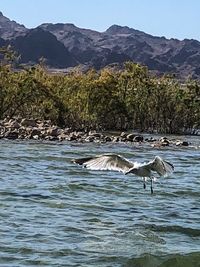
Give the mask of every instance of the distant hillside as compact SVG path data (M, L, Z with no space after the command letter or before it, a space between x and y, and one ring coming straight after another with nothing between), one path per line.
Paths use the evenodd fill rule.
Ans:
M196 78L200 78L200 41L186 39L182 41L175 39L167 39L164 37L156 37L131 28L114 25L102 33L88 29L81 29L72 24L64 24L60 23L56 24L46 23L39 26L35 29L28 29L21 25L5 17L0 12L0 37L5 40L6 44L11 44L21 55L21 59L23 63L37 63L40 57L44 57L49 67L58 68L63 68L72 67L80 64L98 69L114 63L120 64L128 60L147 65L149 69L158 73L175 73L178 77L185 78L189 76Z
M72 54L68 52L67 48L60 42L57 41L56 37L49 32L44 31L41 29L38 28L31 30L24 36L18 37L10 42L16 52L17 51L21 56L21 63L28 63L32 64L39 61L42 57L46 59L46 64L58 68L64 68L74 66L78 64L78 63L74 58Z
M18 37L16 36L21 36L25 34L28 30L29 29L26 29L24 25L18 24L17 22L13 21L12 21L4 16L3 15L1 11L0 14L0 37L6 40L12 39Z

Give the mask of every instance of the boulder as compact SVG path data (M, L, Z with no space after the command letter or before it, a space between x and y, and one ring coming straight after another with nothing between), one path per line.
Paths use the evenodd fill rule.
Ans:
M123 132L120 134L120 137L125 138L127 137L127 133Z
M9 126L11 128L18 129L22 126L16 121L12 121Z
M21 125L14 119L10 119L9 121L4 122L4 126L7 128L19 129Z
M115 136L114 138L113 136L112 142L119 142L120 141L120 137L119 136Z
M108 136L105 136L104 139L105 142L111 142L112 140L112 138Z
M161 146L169 146L169 141L163 141L162 143L161 141Z
M157 140L153 137L149 137L151 138L146 138L145 141L150 142L156 142Z
M34 135L31 137L35 140L39 140L39 135Z
M57 137L59 141L63 141L68 139L67 138L65 134L63 133L57 136Z
M18 132L14 130L15 131L10 131L9 129L9 131L5 133L4 137L8 139L12 139L13 140L18 138L19 133Z
M37 125L36 120L32 119L29 119L25 118L21 120L21 125L27 127L36 127Z
M56 137L61 134L61 129L57 127L52 127L54 128L49 128L47 131L47 133L48 135Z
M176 146L189 146L189 143L186 141L182 141L179 140L176 142Z
M66 137L66 140L71 141L76 141L77 139L76 133L72 132Z
M144 136L138 135L134 137L133 140L135 142L143 142L144 138L142 137Z
M92 136L96 138L101 138L102 134L95 132L89 132L89 136Z
M160 141L162 147L163 146L169 146L170 143L168 139L166 138L168 137L161 137L159 141Z
M72 130L69 128L64 128L63 131L63 133L67 135L68 134L70 134Z
M32 137L37 135L38 136L42 135L41 134L41 129L36 127L34 127L31 132L31 135Z
M2 135L5 131L6 130L4 126L0 126L0 132Z
M59 141L59 138L56 136L48 136L48 140L51 141Z
M128 134L126 137L127 142L128 141L132 141L131 142L134 140L135 136L135 134Z
M31 135L33 128L34 127L31 126L23 128L21 126L20 131L21 132L22 128L23 130L27 135Z
M94 136L89 136L91 135L87 136L85 139L85 142L93 142L95 138Z

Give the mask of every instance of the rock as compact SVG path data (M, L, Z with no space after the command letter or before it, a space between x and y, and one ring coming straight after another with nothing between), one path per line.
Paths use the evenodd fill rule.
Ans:
M170 143L168 139L166 138L168 137L161 137L159 141L160 141L162 147L163 146L169 146Z
M35 140L39 140L39 135L34 135L31 137Z
M5 131L6 130L4 126L0 126L0 132L2 135Z
M112 140L112 138L108 136L105 136L104 141L107 142L111 142Z
M39 121L38 123L37 121L37 127L40 128L44 128L45 126L44 122Z
M48 135L56 137L60 134L61 134L61 129L57 127L53 127L53 128L48 129L47 132Z
M65 133L66 135L71 133L71 129L69 128L64 128L63 131L64 135Z
M71 136L67 136L66 139L68 141L76 141L76 137Z
M75 132L71 132L67 137L66 135L66 140L71 141L76 141L77 140L77 136L76 136Z
M163 141L162 143L161 141L161 146L169 146L169 141Z
M165 140L159 142L160 144L160 146L169 146L169 141L167 140L163 141Z
M21 140L25 139L26 135L25 137L25 134L19 134L18 137L18 139L22 139Z
M119 142L120 141L120 137L119 136L115 136L115 138L114 136L112 142Z
M85 142L93 142L95 138L94 136L89 136L91 135L87 136L85 139Z
M51 120L45 120L44 123L44 127L51 127L52 125L52 124Z
M82 138L84 134L83 132L75 132L74 134L76 137L76 139L82 139Z
M9 131L5 133L4 137L8 139L13 139L13 140L18 138L19 133L18 132L14 130L15 131Z
M12 128L18 129L22 126L18 123L20 122L15 121L9 126Z
M5 126L5 123L8 123L10 119L6 117L6 119L5 117L2 122Z
M22 126L29 127L36 127L37 126L36 121L37 120L32 119L28 119L24 118L23 120L22 118L21 124Z
M144 138L142 137L144 136L138 135L134 137L133 140L135 142L143 142Z
M19 129L21 125L14 119L10 119L9 121L4 122L4 126L8 128Z
M22 128L26 134L31 135L33 128L32 126L28 126L30 127ZM20 129L21 131L21 128Z
M34 136L40 136L41 134L41 129L36 127L32 129L31 134L32 138Z
M102 138L102 134L95 131L89 131L88 136L92 136L96 138L100 138L98 139Z
M126 137L127 142L128 141L132 141L131 142L134 140L135 136L135 134L128 134Z
M63 134L58 135L57 137L59 141L63 141L67 139L65 134L61 133Z
M52 141L59 141L58 137L56 136L47 136L47 140ZM45 137L45 139L46 139L46 138Z
M92 136L96 138L101 138L102 134L95 132L89 132L89 136Z
M168 140L168 138L166 137L162 137L158 140L161 142Z
M154 143L150 145L152 146L151 147L157 148L161 148L162 147L161 143Z
M157 140L155 138L151 137L150 138L146 138L145 141L150 142L156 142Z
M120 134L120 137L125 138L127 137L127 133L123 132Z
M176 146L189 146L189 143L186 141L182 141L179 140L176 142Z

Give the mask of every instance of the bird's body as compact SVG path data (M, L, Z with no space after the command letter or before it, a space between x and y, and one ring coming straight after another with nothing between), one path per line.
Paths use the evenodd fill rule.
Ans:
M152 173L152 172L156 172L159 176L166 176L174 171L174 166L170 163L162 159L161 157L157 156L153 160L146 163L144 163L132 162L119 155L113 154L104 154L106 155L102 155L77 159L71 160L75 163L92 170L102 170L119 171L124 173L125 175L131 173L129 174L134 174L138 176L143 177L144 183L144 188L146 188L146 186L145 182L148 177L151 181L151 193L153 193L153 183L154 177Z
M136 167L134 167L126 173L124 174L132 173L138 176L143 177L151 177L151 169L149 168L145 165L141 166L143 165Z

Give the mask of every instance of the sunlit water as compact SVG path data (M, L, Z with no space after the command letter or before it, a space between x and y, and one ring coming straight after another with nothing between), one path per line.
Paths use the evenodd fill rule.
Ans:
M200 141L198 137L189 137L195 147L167 147L159 149L153 148L148 145L124 144L108 144L52 143L0 140L0 266L98 266L103 267L114 266L145 266L149 267L166 266L200 266ZM118 153L132 160L136 160L140 162L151 160L157 154L174 164L176 170L170 177L161 179L156 182L154 189L155 193L151 196L149 183L144 191L142 181L133 175L126 176L118 172L92 171L77 166L69 161L73 158L103 153Z

